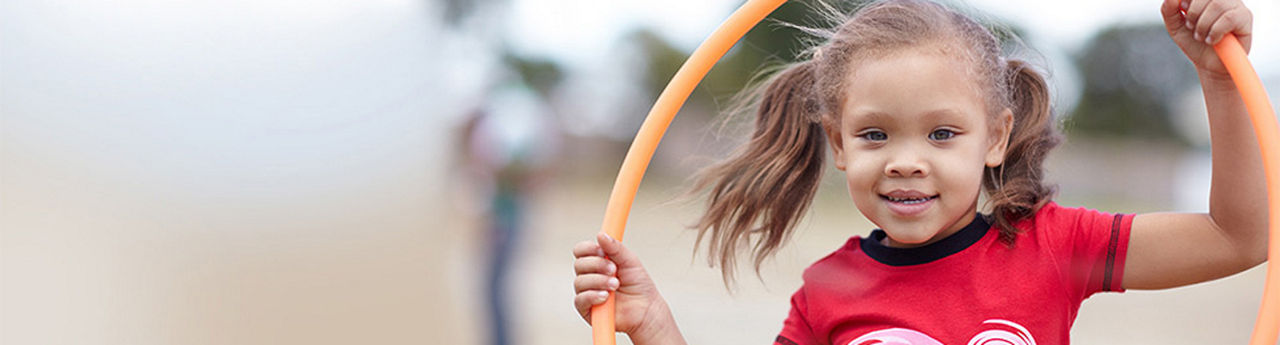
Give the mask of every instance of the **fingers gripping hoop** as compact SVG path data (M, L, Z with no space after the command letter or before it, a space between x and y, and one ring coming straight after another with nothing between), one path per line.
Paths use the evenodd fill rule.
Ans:
M748 31L787 0L749 0L737 10L699 46L677 72L651 109L628 151L614 185L607 205L602 227L605 233L618 240L622 240L629 211L646 168L660 140L676 114L695 87L715 63ZM1260 81L1240 44L1233 35L1229 34L1213 47L1226 66L1242 96L1253 123L1262 154L1268 191L1269 217L1269 261L1280 258L1280 127ZM1280 265L1269 264L1258 318L1252 336L1250 345L1275 345L1280 323ZM615 296L611 292L605 303L591 307L590 315L595 345L616 345L614 316Z

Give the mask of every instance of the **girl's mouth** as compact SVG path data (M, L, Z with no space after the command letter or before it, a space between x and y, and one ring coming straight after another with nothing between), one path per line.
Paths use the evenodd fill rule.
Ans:
M895 203L900 203L908 205L920 204L937 198L937 195L925 197L913 198L898 198L882 195L881 194L881 198Z
M920 215L930 208L939 195L924 196L922 195L912 195L896 196L880 195L881 198L887 202L888 209L893 213L900 217L914 217Z

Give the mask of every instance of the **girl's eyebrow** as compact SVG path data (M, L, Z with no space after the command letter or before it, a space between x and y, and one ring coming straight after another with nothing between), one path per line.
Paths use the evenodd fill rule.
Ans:
M882 112L873 110L868 111L857 111L852 114L852 119L859 121L863 121L880 123L895 120L893 116L887 113Z
M927 112L923 115L923 119L927 121L942 122L940 121L949 120L953 121L963 119L964 113L956 109L950 108L940 108L942 109L937 109Z
M874 110L869 110L865 111L853 111L847 120L843 122L843 126L847 126L846 130L852 132L862 130L870 124L879 126L883 126L887 124L892 124L896 119L891 115L887 113Z
M948 120L954 121L963 119L964 113L958 109L952 108L938 108L924 113L921 117L922 120L935 122ZM868 122L879 123L892 122L898 120L894 116L884 112L872 110L866 111L856 111L852 113L851 119L860 122Z

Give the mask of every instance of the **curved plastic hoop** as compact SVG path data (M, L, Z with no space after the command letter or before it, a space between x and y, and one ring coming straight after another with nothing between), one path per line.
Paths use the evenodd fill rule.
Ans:
M602 227L604 232L614 239L622 240L629 211L646 168L658 144L670 123L694 88L717 61L748 31L787 0L750 0L737 10L695 50L688 60L683 64L661 94L643 123L624 160L607 205ZM591 307L591 321L595 345L612 345L616 343L614 316L615 308L615 295L610 293L605 303Z
M1269 238L1268 265L1265 286L1258 316L1250 345L1275 345L1277 340L1277 334L1280 329L1280 296L1280 266L1274 261L1280 258L1280 151L1280 127L1260 79L1250 63L1242 46L1234 35L1228 33L1214 48L1217 54L1224 63L1242 97L1253 124L1260 148L1267 182L1270 233Z
M769 14L782 5L787 0L750 0L737 10L699 46L679 70L658 98L636 136L624 160L607 205L602 228L605 233L618 240L622 240L628 215L646 168L658 144L672 120L694 88L711 68L741 37ZM1280 259L1280 151L1280 129L1261 82L1236 38L1230 34L1214 47L1239 89L1253 123L1262 154L1268 189L1270 235L1269 240L1269 259ZM1275 345L1280 326L1280 280L1280 266L1273 263L1268 266L1267 276L1258 318L1250 345ZM616 345L614 316L615 296L611 293L605 303L591 307L591 320L594 345Z

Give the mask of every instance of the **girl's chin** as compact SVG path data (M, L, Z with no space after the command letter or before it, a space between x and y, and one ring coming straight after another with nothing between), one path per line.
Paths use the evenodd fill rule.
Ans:
M903 247L905 248L922 246L928 243L936 234L900 234L896 236L892 233L886 230L886 245L893 247Z

